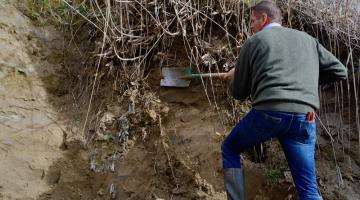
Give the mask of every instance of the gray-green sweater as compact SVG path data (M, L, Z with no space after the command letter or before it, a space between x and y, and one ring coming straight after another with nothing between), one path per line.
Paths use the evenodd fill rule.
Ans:
M309 35L303 32L283 27L273 27L259 32L247 40L241 49L236 65L234 78L230 84L230 92L235 99L244 99L250 95L253 107L260 110L290 112L305 113L319 108L318 85L330 83L348 78L347 77L347 71L344 65L332 54L328 51L315 39Z

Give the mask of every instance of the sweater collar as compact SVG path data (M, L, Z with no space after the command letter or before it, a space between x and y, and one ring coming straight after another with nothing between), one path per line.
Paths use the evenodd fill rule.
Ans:
M270 23L265 26L264 26L262 30L268 29L274 27L281 27L281 25L279 23L273 22L271 23Z

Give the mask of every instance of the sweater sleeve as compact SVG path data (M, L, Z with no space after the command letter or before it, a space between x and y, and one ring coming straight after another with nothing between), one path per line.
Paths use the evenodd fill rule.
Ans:
M329 84L338 81L347 79L347 70L345 66L330 52L325 48L317 41L317 48L319 59L319 83L320 85Z
M236 99L241 100L246 98L250 95L251 91L251 84L250 63L249 59L250 60L249 54L250 54L249 42L246 42L241 49L235 67L235 73L234 78L230 83L230 85L229 90L231 95Z

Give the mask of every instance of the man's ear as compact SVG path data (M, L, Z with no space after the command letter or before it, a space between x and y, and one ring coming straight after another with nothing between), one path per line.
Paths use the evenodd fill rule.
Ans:
M266 13L262 13L261 18L263 26L269 23L269 19L267 14Z

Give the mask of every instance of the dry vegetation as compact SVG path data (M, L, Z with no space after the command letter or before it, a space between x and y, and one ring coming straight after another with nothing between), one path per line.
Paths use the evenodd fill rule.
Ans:
M93 82L93 91L103 73L115 75L115 83L122 94L126 89L124 83L133 85L144 80L153 68L171 65L191 66L193 70L214 72L227 70L236 58L243 42L250 36L248 19L249 13L246 2L234 0L200 1L189 2L180 0L164 1L132 1L108 0L100 2L96 1L86 1L69 3L63 0L63 6L67 6L72 9L71 15L78 15L77 21L72 21L72 25L87 24L91 27L91 40L95 42L94 52L96 57L96 70ZM354 124L359 131L358 100L358 79L357 72L359 67L360 31L359 2L353 0L341 1L333 0L311 1L306 0L300 1L283 0L278 2L284 12L284 25L305 31L317 38L347 65L349 72L349 80L335 86L336 101L335 110L341 113L345 118L345 113L349 116L346 121ZM204 84L204 89L210 93L208 97L210 103L217 98L210 98L218 92ZM176 55L174 47L183 49L184 55ZM185 55L187 60L178 61L179 58L183 59Z

